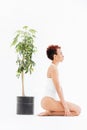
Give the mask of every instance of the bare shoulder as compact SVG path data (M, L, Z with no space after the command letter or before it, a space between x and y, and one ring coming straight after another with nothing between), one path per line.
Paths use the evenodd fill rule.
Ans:
M56 72L57 72L57 67L55 65L51 65L48 67L47 76L48 77L52 77L52 74Z
M57 66L53 64L51 64L50 67L53 71L57 71Z
M51 64L48 68L49 71L53 71L57 70L57 67L55 65Z

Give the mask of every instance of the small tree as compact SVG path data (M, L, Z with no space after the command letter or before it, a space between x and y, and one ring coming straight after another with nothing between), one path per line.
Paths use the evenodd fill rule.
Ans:
M24 74L29 72L30 74L32 73L34 69L35 63L32 58L33 53L35 53L37 49L34 44L34 42L36 31L34 29L30 29L28 26L24 26L20 31L19 29L16 33L16 36L15 36L11 45L16 47L15 48L17 54L17 58L16 62L18 66L17 73L17 77L19 78L21 74L22 84L22 96L25 96L24 85Z

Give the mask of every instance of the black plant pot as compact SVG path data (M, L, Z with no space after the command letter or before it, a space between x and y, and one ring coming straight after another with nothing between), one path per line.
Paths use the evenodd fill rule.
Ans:
M17 114L28 115L33 115L34 113L34 97L20 96L18 96L17 99Z

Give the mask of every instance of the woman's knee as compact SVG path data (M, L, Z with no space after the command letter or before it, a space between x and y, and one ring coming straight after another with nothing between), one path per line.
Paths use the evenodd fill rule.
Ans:
M77 116L80 115L81 111L81 108L78 106L76 110L76 114Z
M75 113L76 116L80 115L81 111L81 109L78 105L68 102L69 107L71 111Z

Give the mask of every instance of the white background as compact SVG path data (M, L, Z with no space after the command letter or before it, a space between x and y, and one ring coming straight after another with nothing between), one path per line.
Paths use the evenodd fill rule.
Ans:
M87 102L86 100L87 96L86 92L87 82L87 51L86 47L87 41L87 1L85 0L27 0L6 0L8 1L2 0L4 1L0 1L0 126L2 130L9 129L27 129L31 128L31 130L36 129L40 130L52 128L56 130L58 128L62 130L69 129L73 130L76 129L81 130L86 127L87 127L86 123L87 109ZM26 75L25 80L25 89L26 95L35 95L35 115L36 115L43 110L40 106L40 100L42 96L45 83L46 79L46 72L47 68L50 63L46 56L46 49L48 45L53 44L59 44L62 48L64 56L64 61L59 66L60 74L60 78L66 100L74 102L81 106L82 112L79 117L71 117L73 118L67 117L68 118L62 117L55 117L49 118L43 117L43 118L35 116L20 116L16 115L16 96L21 95L21 79L17 79L16 75L16 71L17 67L15 61L16 63L16 54L14 48L10 47L13 38L16 30L21 29L24 25L28 25L31 28L37 30L36 38L35 43L37 47L38 51L34 56L34 59L36 63L35 69L32 75Z

